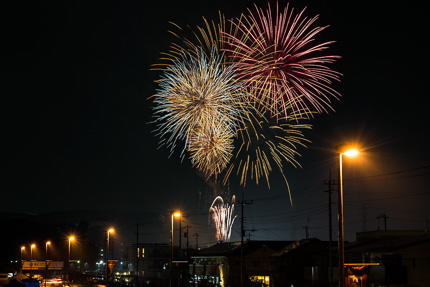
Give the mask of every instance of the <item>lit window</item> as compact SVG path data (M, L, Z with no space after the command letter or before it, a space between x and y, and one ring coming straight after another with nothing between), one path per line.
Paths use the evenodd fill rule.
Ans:
M264 286L270 286L270 276L260 275L256 275L254 276L249 276L250 281L254 283L264 284Z

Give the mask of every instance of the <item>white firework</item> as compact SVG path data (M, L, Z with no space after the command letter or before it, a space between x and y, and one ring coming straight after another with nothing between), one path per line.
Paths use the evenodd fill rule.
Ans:
M223 242L229 242L231 234L232 227L237 216L238 215L234 215L235 200L235 196L233 194L231 204L225 203L221 196L217 196L212 203L211 208L210 206L209 211L212 216L213 221L215 222L216 232L216 237L218 241Z

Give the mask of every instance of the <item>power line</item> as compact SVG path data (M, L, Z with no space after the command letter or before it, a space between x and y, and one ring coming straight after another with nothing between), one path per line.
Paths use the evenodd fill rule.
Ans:
M423 165L425 166L414 167L412 168L399 170L391 172L365 176L348 178L347 180L349 181L354 180L360 180L374 178L380 177L384 177L401 174L419 170L426 169L430 168L430 165Z

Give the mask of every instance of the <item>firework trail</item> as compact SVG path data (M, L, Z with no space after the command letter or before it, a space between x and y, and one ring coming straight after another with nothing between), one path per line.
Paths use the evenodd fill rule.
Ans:
M226 136L234 135L243 108L241 86L234 78L234 70L230 67L221 68L221 58L213 54L208 58L202 51L196 59L185 53L171 65L167 66L162 78L158 81L159 88L153 98L155 105L154 111L155 123L157 123L157 134L161 138L160 146L167 146L172 154L180 141L185 143L181 151L181 158L189 148L193 153L191 157L195 165L200 166L198 161L206 159L198 157L198 140L209 141L212 148L214 143L221 144L227 144L231 142L225 139ZM215 146L216 150L227 151L231 148ZM221 137L225 140L213 140ZM218 123L223 123L222 129ZM202 143L201 147L209 145Z
M218 241L229 242L231 234L232 227L237 216L238 215L234 215L235 200L235 196L233 194L231 204L225 203L221 196L217 196L212 203L211 207L209 208L209 212L212 216L213 221L215 222L216 232L216 237Z
M248 113L246 119L238 132L238 137L234 157L225 171L223 178L223 184L226 185L232 174L239 176L241 185L245 187L248 179L254 180L258 184L264 179L270 190L270 175L274 167L277 168L283 177L290 196L290 201L292 204L291 192L284 171L285 164L287 164L296 168L301 167L300 163L295 159L300 156L298 149L300 147L305 147L310 141L305 138L303 131L307 129L311 129L311 125L298 123L296 119L303 119L296 115L286 119L281 116L281 122L274 122L274 120L264 115L264 109L255 106L253 110ZM291 111L288 114L293 115Z
M283 114L285 118L293 116L288 114L288 105L294 110L294 116L303 117L311 117L314 112L327 112L327 108L332 109L330 97L337 98L341 95L330 86L333 80L339 81L341 74L331 69L326 65L334 63L339 56L327 55L323 54L334 41L322 42L317 42L315 37L329 26L315 26L318 15L312 18L304 17L305 8L297 14L288 4L281 12L277 2L275 11L273 11L269 3L265 11L255 5L255 10L248 9L247 13L241 17L234 20L233 24L238 33L234 34L224 33L227 46L224 50L231 54L228 62L236 67L238 79L244 82L263 106L269 111L272 117L278 117Z

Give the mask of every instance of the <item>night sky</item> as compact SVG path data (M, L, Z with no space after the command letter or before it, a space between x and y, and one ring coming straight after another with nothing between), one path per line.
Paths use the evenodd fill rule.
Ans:
M159 72L150 70L150 65L158 62L160 52L167 50L172 37L168 35L169 21L193 27L202 23L202 16L215 20L220 9L228 17L235 17L255 2L249 1L120 1L115 3L87 1L7 1L1 4L2 127L3 159L1 210L6 213L38 213L61 212L79 214L88 211L104 214L114 221L123 216L131 225L138 221L143 224L145 241L168 240L168 211L180 207L185 213L192 232L199 232L202 244L215 242L213 226L208 224L208 208L213 198L212 190L185 159L182 163L176 153L169 160L167 148L157 149L158 139L153 135L152 104L147 98L155 92ZM253 204L245 208L246 228L253 229L251 239L290 240L304 238L304 225L309 226L310 236L327 240L327 188L324 184L331 167L334 177L336 173L335 146L344 142L357 141L364 151L359 160L346 160L344 168L345 224L346 239L353 240L357 231L377 229L377 215L387 213L389 229L424 229L430 218L430 197L429 182L430 154L428 146L428 97L426 64L428 48L424 43L426 36L422 8L406 2L399 5L386 1L322 1L292 1L291 5L300 9L307 6L307 15L321 14L318 24L331 26L321 34L322 40L336 40L332 52L343 57L334 67L343 74L342 82L335 85L344 97L333 104L336 112L315 116L313 130L305 134L312 142L307 149L300 149L302 169L287 168L285 172L292 189L294 204L290 205L285 185L278 174L273 174L271 189L251 184L244 189L232 182L227 192L239 196L243 190L247 200L253 200ZM239 240L239 220L231 238ZM267 1L256 1L265 6Z

